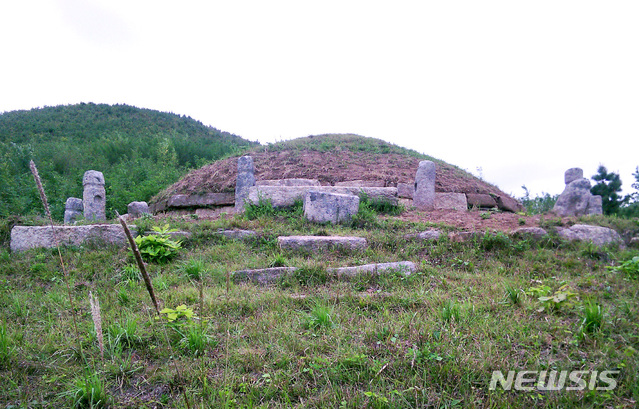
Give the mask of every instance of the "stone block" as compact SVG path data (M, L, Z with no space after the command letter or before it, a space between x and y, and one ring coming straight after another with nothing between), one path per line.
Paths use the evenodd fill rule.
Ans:
M585 215L592 196L590 192L591 184L588 179L583 178L581 179L574 180L567 185L562 193L558 198L553 208L553 212L562 217L578 216Z
M255 231L251 230L234 229L228 230L230 229L218 229L217 233L229 239L236 240L241 240L254 237L258 234Z
M397 188L338 187L330 186L322 186L318 187L308 186L255 186L249 189L248 202L257 204L261 199L270 201L274 208L280 208L293 206L296 200L304 200L308 191L314 191L326 193L347 194L359 196L362 192L367 195L369 199L376 200L384 200L396 205L398 203L397 192Z
M343 277L351 278L361 274L365 274L378 275L397 272L405 276L409 276L416 271L416 266L413 262L405 261L400 262L381 263L356 266L350 267L332 268L328 268L327 272L331 274L337 275L338 278L345 278Z
M413 199L415 190L415 186L414 183L397 183L398 197L403 198Z
M205 219L209 218L211 219L218 218L224 214L224 213L229 214L235 214L235 206L222 206L214 208L199 208L195 210L195 213L198 218L203 218Z
M278 281L288 274L291 274L298 269L294 267L274 267L270 268L249 270L242 270L233 272L232 275L234 282L251 282L260 285L266 285L274 283Z
M331 223L335 224L342 223L347 223L351 221L353 216L358 212L360 198L357 196L314 191L312 190L306 193L304 204L304 215L307 220L318 223Z
M496 199L492 196L488 194L468 193L466 194L468 206L472 207L483 208L492 208L497 207L497 203Z
M11 232L11 240L10 247L13 252L22 251L34 248L52 248L58 245L67 245L78 246L86 243L90 241L97 241L102 243L120 245L127 245L128 243L122 226L118 224L96 224L92 225L70 226L14 226ZM135 226L129 226L132 232L135 232Z
M431 241L435 241L439 240L441 234L439 230L433 229L427 230L422 232L409 234L405 235L404 238L410 240Z
M577 224L567 228L558 230L558 235L563 238L570 241L589 241L598 246L602 246L610 244L616 244L625 247L625 243L619 234L614 230L609 228L598 226Z
M530 237L536 240L539 240L548 235L547 231L540 227L522 227L524 228L519 228L511 232L512 237L523 238Z
M576 180L584 178L583 174L583 170L580 168L571 168L567 170L566 171L564 175L565 184L567 185Z
M333 186L340 187L385 187L386 185L385 181L381 180L352 180L350 181L346 181L336 182Z
M321 251L331 248L339 248L351 250L364 250L368 245L366 238L356 237L330 236L281 236L277 238L280 248L287 250Z
M466 211L468 210L468 205L465 193L435 193L435 201L434 203L435 209Z
M238 159L237 175L234 200L236 212L240 213L244 211L245 202L247 201L249 193L249 189L255 185L255 174L253 160L252 156L243 156Z

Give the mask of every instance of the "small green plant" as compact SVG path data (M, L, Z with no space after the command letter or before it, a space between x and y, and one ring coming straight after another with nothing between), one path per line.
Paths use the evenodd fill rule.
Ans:
M505 287L505 295L508 299L513 305L517 305L521 304L521 302L524 296L524 293L522 289L508 285L506 286Z
M288 266L288 261L286 257L284 255L280 254L273 254L270 261L269 262L268 266L271 267L284 267Z
M364 191L359 192L360 201L360 205L363 203L370 209L377 214L385 214L394 216L398 216L406 210L401 204L394 203L389 200L381 198L377 198L373 199L368 196Z
M487 251L496 250L503 250L511 248L513 246L512 239L506 234L502 232L491 233L486 231L482 237L480 241L480 248Z
M205 352L206 348L211 342L210 336L206 333L205 329L198 325L191 325L188 329L181 340L180 343L187 351L193 355L197 356L201 356Z
M167 224L162 227L153 227L153 231L157 233L144 236L137 236L135 240L141 255L147 262L153 262L164 263L172 259L177 256L178 252L181 248L181 240L172 240L168 233L176 231L175 229L171 230Z
M542 306L538 311L541 312L545 310L554 311L559 309L572 307L577 297L577 293L573 292L568 284L564 284L551 294L551 287L544 285L530 288L527 292L527 294L534 296L541 302Z
M519 218L518 220L518 224L521 226L525 225L526 223L526 219L524 218Z
M258 203L248 202L245 205L244 209L245 209L244 213L245 217L249 220L253 220L267 216L273 216L276 212L270 200L259 197Z
M614 267L608 267L611 271L616 272L620 272L624 274L631 279L639 279L639 256L636 256L631 259L623 262L619 265Z
M86 377L78 377L71 385L68 391L61 393L62 396L70 399L72 407L77 408L97 408L108 407L109 404L106 385L102 379L96 374L92 374Z
M360 200L359 204L358 213L355 214L352 219L351 222L352 227L357 228L368 228L378 226L378 222L377 215L376 211L372 208L369 202L365 200Z
M12 348L10 338L7 332L6 325L4 324L0 326L0 368L9 362L13 353L14 348Z
M322 328L332 328L334 325L331 315L332 315L332 311L330 307L323 305L317 302L304 318L304 324L305 328L315 330Z
M146 232L151 230L154 222L154 219L152 215L148 213L144 213L142 216L135 220L136 229L139 236L143 236Z
M184 305L180 305L174 309L165 308L159 312L165 315L161 315L170 323L188 321L195 315L192 309L188 308Z
M481 212L480 215L481 219L485 220L490 219L492 215L491 214L490 212Z
M206 268L203 260L199 259L191 258L182 265L181 270L189 279L197 281L201 280L204 274Z
M450 321L459 322L461 315L459 306L454 300L450 300L450 299L445 301L441 309L441 317L444 322L452 322Z
M125 265L120 272L120 275L121 281L140 281L141 277L140 271L139 270L137 266L133 265Z
M584 317L582 321L582 328L584 332L589 333L593 333L601 329L604 322L604 314L601 305L592 302L588 302L584 307L583 314L584 312Z

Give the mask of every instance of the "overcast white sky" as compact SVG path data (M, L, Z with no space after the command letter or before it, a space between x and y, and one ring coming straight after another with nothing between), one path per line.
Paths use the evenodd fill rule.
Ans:
M285 1L15 0L0 4L0 112L82 102L121 103L187 115L217 128L264 143L323 133L353 133L382 139L434 156L479 175L508 192L521 197L523 183L534 192L561 193L564 170L581 166L589 178L600 163L620 173L627 193L639 160L639 1L628 1L372 1Z

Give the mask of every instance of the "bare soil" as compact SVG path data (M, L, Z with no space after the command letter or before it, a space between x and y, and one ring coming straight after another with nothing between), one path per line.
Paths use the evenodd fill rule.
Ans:
M422 222L430 222L455 227L463 231L467 231L471 232L478 231L482 232L487 230L494 231L511 232L519 228L526 227L539 227L541 215L524 216L508 212L489 212L482 210L456 211L450 210L437 210L428 212L424 212L413 210L408 210L401 215L395 218L405 221ZM485 219L481 216L486 213L490 213L490 217ZM520 220L526 223L521 224Z

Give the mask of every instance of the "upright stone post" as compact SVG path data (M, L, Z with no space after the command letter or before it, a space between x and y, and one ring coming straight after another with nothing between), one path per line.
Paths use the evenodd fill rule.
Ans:
M435 209L435 187L436 165L431 161L420 161L415 178L415 192L413 198L413 205L419 210L430 211Z
M98 171L90 170L85 172L83 179L83 198L84 218L89 221L102 221L106 220L106 211L105 182L103 174Z
M64 224L71 224L75 222L83 213L83 203L82 199L70 197L66 200L65 205L64 220Z
M255 185L255 173L253 159L251 156L243 156L238 159L237 175L235 193L235 211L239 213L244 211L245 202L248 198L250 186L251 187Z

